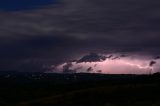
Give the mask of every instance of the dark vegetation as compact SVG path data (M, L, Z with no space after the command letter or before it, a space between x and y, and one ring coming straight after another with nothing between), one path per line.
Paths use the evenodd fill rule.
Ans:
M148 75L114 75L92 74L83 74L85 73L77 74L57 74L35 73L30 73L8 72L0 72L0 106L160 106L160 74Z

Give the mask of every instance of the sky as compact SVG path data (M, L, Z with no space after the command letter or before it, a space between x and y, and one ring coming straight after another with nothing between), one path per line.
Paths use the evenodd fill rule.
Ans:
M23 0L23 2L19 0L1 0L0 3L0 71L45 72L66 72L66 70L76 72L90 72L122 74L134 73L135 74L144 74L152 72L160 72L159 68L160 42L159 43L160 35L160 13L159 15L160 7L160 1L142 0ZM85 61L85 57L90 58L90 61ZM107 58L107 56L111 56L113 58ZM82 62L77 62L82 59Z
M52 4L57 3L57 0L22 0L24 1L20 0L13 0L15 1L11 0L1 0L0 3L0 9L4 11L16 11L27 10L31 9L29 10L34 9L35 9L41 6L48 5Z

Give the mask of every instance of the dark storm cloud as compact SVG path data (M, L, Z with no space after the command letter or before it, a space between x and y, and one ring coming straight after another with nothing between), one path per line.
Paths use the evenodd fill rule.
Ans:
M70 62L67 62L66 65L63 66L63 73L76 73L76 68L75 70L69 69L74 65Z
M97 70L98 73L102 73L102 70Z
M116 40L116 42L127 44L128 43L141 43L145 36L145 40L151 40L155 38L159 33L159 23L158 25L160 15L158 14L160 9L159 7L160 1L152 1L152 2L144 0L135 1L133 0L125 0L121 1L117 0L112 1L108 0L62 0L60 4L54 7L54 6L46 9L30 11L28 12L19 12L13 13L3 14L2 19L3 23L2 24L4 29L8 30L5 35L8 34L12 35L18 33L26 35L31 35L48 34L59 32L63 32L69 36L74 36L83 39L93 37L103 38L111 40ZM11 14L14 17L6 17Z
M121 57L127 57L127 55L123 54L121 55L119 56Z
M113 57L112 60L120 59L120 57L116 56L117 57Z
M97 53L97 52L101 53L110 51L115 52L149 52L156 55L159 53L160 45L159 38L160 40L160 13L159 15L160 7L160 1L142 0L134 1L136 0L61 0L58 4L54 5L49 5L48 7L31 10L24 11L0 12L0 51L1 63L5 64L3 69L11 62L13 67L29 67L30 64L39 64L35 67L40 67L44 64L49 64L62 62L80 55L84 53L94 52Z
M156 61L151 61L149 65L152 66L156 64Z
M88 62L98 62L103 61L107 58L105 56L94 53L90 53L89 55L83 56L79 61L78 59L77 63Z
M142 0L138 2L134 1L123 1L120 3L115 0L114 2L101 0L99 1L95 0L91 1L71 1L71 0L60 6L56 8L50 9L45 10L46 14L43 13L43 11L39 11L31 13L21 14L15 14L19 20L17 24L13 22L9 23L8 27L13 27L14 25L16 30L11 32L11 34L15 33L28 35L40 35L53 34L53 36L56 36L56 33L62 33L61 37L62 36L69 36L74 37L79 39L88 40L89 44L92 45L96 44L101 46L114 46L115 48L120 46L125 47L129 50L128 48L133 47L133 48L139 46L138 48L145 48L159 46L159 35L158 37L159 31L159 27L157 23L159 18L152 15L156 10L152 8L158 8L152 6L159 2L151 3L145 2L144 5ZM62 8L66 9L65 12L60 11L61 7ZM86 7L83 10L82 7ZM40 15L40 18L36 17ZM92 42L92 40L96 40Z
M63 72L67 72L71 69L68 68L72 67L72 63L68 62L70 63L65 63L67 64L63 66Z
M87 70L87 72L92 72L93 70L92 66L91 68L90 66Z
M127 57L127 55L123 54L121 54L117 56L110 55L107 57L108 59L115 60Z
M160 56L153 57L155 58L153 59L157 60L160 59Z
M113 55L110 55L105 58L108 58L109 59L113 57Z

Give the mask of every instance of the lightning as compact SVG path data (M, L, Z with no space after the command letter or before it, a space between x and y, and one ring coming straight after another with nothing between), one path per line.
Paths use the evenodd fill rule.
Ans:
M139 64L135 64L126 62L127 65L138 67L140 69L151 69L153 67L147 66L143 66Z
M154 67L150 66L143 66L139 64L135 64L126 62L127 65L137 67L140 69L144 69L149 70L149 74L152 74L152 72L154 69Z
M102 61L83 62L77 63L76 61L63 63L55 67L53 65L53 69L58 71L59 72L63 72L65 66L69 63L71 64L68 69L69 69L70 72L71 70L77 73L82 72L97 73L97 70L101 70L98 72L101 72L105 74L107 73L116 74L148 74L152 74L156 72L157 70L157 66L154 65L158 62L156 60L152 60L151 62L150 58L142 58L142 59L138 57L129 57L118 59L110 59L111 56Z

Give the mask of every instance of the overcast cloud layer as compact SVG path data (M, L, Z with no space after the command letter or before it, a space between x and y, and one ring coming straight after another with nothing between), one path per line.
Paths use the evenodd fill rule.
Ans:
M56 4L40 7L32 10L10 11L0 11L0 70L9 70L32 71L44 71L43 66L64 62L69 60L76 59L83 55L87 53L93 52L100 53L119 53L123 52L139 54L146 54L153 57L159 55L160 43L159 41L160 37L160 13L160 1L156 0L99 0L62 0Z

